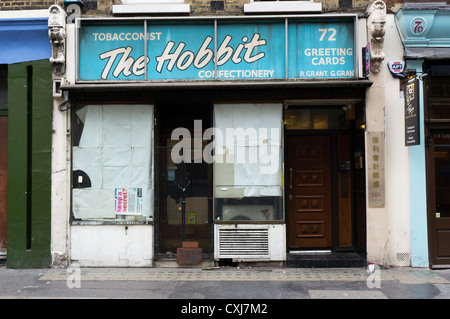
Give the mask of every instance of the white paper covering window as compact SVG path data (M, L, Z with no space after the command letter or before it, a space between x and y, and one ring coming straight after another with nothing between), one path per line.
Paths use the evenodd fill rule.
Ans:
M74 133L73 152L73 215L75 219L104 220L124 219L124 216L131 216L135 220L143 220L153 215L152 142L153 128L153 105L88 105L75 111L73 129Z
M216 219L227 220L276 220L283 219L282 204L282 104L219 104L214 106L214 126L219 133L215 135L214 187Z

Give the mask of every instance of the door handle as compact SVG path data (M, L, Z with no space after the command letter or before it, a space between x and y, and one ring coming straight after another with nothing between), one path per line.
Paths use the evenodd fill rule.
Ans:
M292 189L292 184L293 172L293 168L290 168L289 171L289 177L290 185L290 189Z

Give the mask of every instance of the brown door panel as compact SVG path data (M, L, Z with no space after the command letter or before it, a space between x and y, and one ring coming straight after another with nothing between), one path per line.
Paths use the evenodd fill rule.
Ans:
M288 164L290 183L288 188L289 196L288 202L289 234L289 244L290 248L326 248L331 246L332 237L331 202L331 159L330 136L289 136L288 147L290 154L288 154Z
M445 266L450 267L450 198L449 194L450 190L450 130L435 130L431 132L432 142L427 154L427 166L428 214L428 220L430 237L430 262L433 268Z

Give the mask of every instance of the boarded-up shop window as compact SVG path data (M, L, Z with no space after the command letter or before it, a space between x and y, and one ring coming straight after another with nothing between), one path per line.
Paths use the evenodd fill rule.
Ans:
M72 199L73 219L78 220L117 221L144 221L153 216L152 142L153 128L153 105L88 105L75 110L73 128L73 188Z
M214 188L216 220L230 220L271 221L284 219L282 204L283 193L282 184L282 104L219 104L214 106L214 116L216 133L215 138Z

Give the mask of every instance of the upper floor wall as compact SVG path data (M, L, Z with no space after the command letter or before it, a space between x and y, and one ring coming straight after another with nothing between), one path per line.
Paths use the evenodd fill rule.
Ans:
M172 14L207 15L236 15L262 13L307 13L311 12L320 13L341 13L356 12L365 13L372 0L317 0L313 1L305 0L281 1L240 0L131 0L82 0L81 14L88 16L105 16L116 14L129 14L133 15L142 14L148 15L157 14ZM78 1L48 0L40 1L34 0L22 1L12 0L0 1L0 11L27 10L47 9L54 4L67 8L68 5ZM434 2L438 2L435 0L383 0L385 1L388 12L394 12L402 7L403 3ZM149 5L154 8L149 11L123 12L123 7L136 5L145 6ZM449 5L450 0L446 0Z

